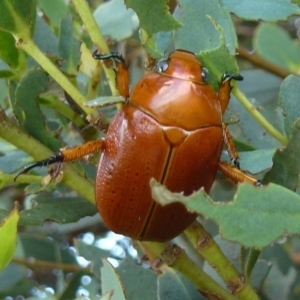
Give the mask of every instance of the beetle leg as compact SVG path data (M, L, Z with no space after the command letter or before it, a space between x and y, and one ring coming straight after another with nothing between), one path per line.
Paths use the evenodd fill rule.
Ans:
M224 123L222 123L223 137L224 143L228 151L228 153L234 166L239 169L240 167L238 159L239 159L239 156L237 151L232 137L227 127Z
M231 179L236 182L248 182L256 186L261 186L260 181L246 174L237 168L228 163L224 162L219 162L219 166L218 169L227 177Z
M230 93L232 88L230 84L231 80L233 79L239 81L243 80L243 77L240 75L235 75L225 72L222 77L221 80L221 82L219 88L218 98L221 106L222 112L223 113L224 113L228 105L230 97Z
M129 96L129 76L128 67L122 55L117 53L102 54L98 54L96 50L93 54L93 58L99 60L104 60L113 59L115 62L117 67L116 72L116 84L121 96L125 97L127 99Z
M62 149L57 152L52 156L44 160L39 161L31 164L27 166L15 176L14 181L21 175L26 173L32 169L36 167L44 167L55 163L59 163L60 164L64 162L76 160L80 159L87 155L92 154L102 149L104 140L100 139L97 139L75 147Z

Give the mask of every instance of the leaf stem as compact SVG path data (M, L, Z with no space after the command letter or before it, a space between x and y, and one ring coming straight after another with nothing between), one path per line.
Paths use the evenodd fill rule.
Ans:
M87 31L91 37L92 41L97 47L101 53L109 53L110 51L103 36L102 35L96 22L91 12L86 0L73 0L73 3L85 26ZM119 95L119 91L117 90L114 70L111 68L107 68L103 62L100 62L102 65L108 81L111 91L113 96Z
M252 288L247 280L245 281L242 275L241 276L226 257L217 244L208 232L204 228L200 223L195 221L190 227L185 230L185 233L193 246L199 253L216 271L224 281L227 287L238 299L248 300L252 300L259 299L255 292Z
M249 280L251 276L251 273L254 267L261 252L262 251L252 248L249 252L246 263L244 273L247 279Z
M155 269L162 271L166 270L166 265L174 269L182 274L186 277L192 282L193 282L199 291L204 293L208 298L215 297L219 299L230 300L237 299L227 291L216 282L194 263L181 248L175 245L169 245L165 243L143 242L139 242L139 244L142 249L147 254L151 264Z
M84 106L86 99L80 92L68 79L48 58L35 44L32 39L22 40L17 38L17 47L23 50L39 63L42 68L67 92L82 109L84 111L88 114L92 114L93 110Z
M272 136L284 145L286 145L288 140L284 135L279 132L276 128L271 125L257 109L256 107L252 105L245 95L239 88L236 87L233 89L233 93L238 100L244 107L255 120Z
M81 266L74 264L59 263L34 259L23 258L17 257L13 257L12 262L27 266L29 268L35 268L42 269L40 268L47 269L58 269L62 270L66 272L70 272L85 271L89 274L91 274L91 272L90 268L82 268Z
M265 70L283 78L287 77L291 73L285 69L278 66L266 60L262 57L254 53L249 53L249 51L240 45L237 50L239 57L244 59ZM298 77L298 74L294 74L297 75Z
M1 137L17 147L27 153L37 161L53 155L52 151L35 139L27 134L9 120L6 116L4 111L0 109L0 137ZM77 170L70 164L64 164L64 175L62 180L62 184L63 183L84 197L93 204L95 202L94 191L94 184L89 180L83 176L79 174ZM24 180L20 180L21 183ZM19 182L19 179L16 181Z

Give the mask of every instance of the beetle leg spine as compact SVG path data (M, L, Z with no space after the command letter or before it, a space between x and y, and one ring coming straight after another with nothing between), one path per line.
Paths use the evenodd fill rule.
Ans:
M57 152L52 156L44 160L39 161L31 164L27 166L15 176L14 181L21 175L24 174L37 167L43 167L56 163L61 163L74 160L79 159L85 156L96 152L102 149L104 140L100 139L98 139L73 148L70 148L62 149Z

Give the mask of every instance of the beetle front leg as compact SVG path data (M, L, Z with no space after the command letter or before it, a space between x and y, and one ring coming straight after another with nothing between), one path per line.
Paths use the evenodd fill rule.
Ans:
M98 140L91 141L81 145L71 148L66 148L62 149L57 152L52 156L46 159L41 161L35 162L27 166L15 176L14 180L15 180L21 175L26 173L32 169L38 167L44 167L55 163L59 163L60 164L64 162L72 161L80 159L87 155L92 154L103 149L104 140L100 139L96 139Z
M230 98L230 93L232 88L230 84L231 80L233 79L239 81L243 80L243 77L240 75L235 75L225 72L222 77L221 80L221 82L219 88L218 98L221 106L222 112L223 113L224 113L228 105Z
M129 76L128 67L122 55L118 53L100 54L98 54L96 50L93 54L93 58L99 60L103 60L113 59L115 62L117 67L116 72L116 84L121 96L123 96L126 100L129 96Z
M224 123L222 123L223 135L223 137L224 143L227 149L233 165L225 162L219 162L219 170L227 177L231 179L236 182L247 182L251 183L255 185L260 185L260 181L246 174L238 168L240 168L240 167L238 159L239 159L238 153L235 146L233 139L227 127Z

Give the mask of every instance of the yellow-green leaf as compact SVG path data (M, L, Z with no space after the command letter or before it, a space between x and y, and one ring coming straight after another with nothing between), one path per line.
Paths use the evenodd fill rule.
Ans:
M0 245L1 243L0 252L0 271L2 271L10 261L15 253L16 247L17 226L19 218L19 214L16 206L9 215L4 219L0 225Z

